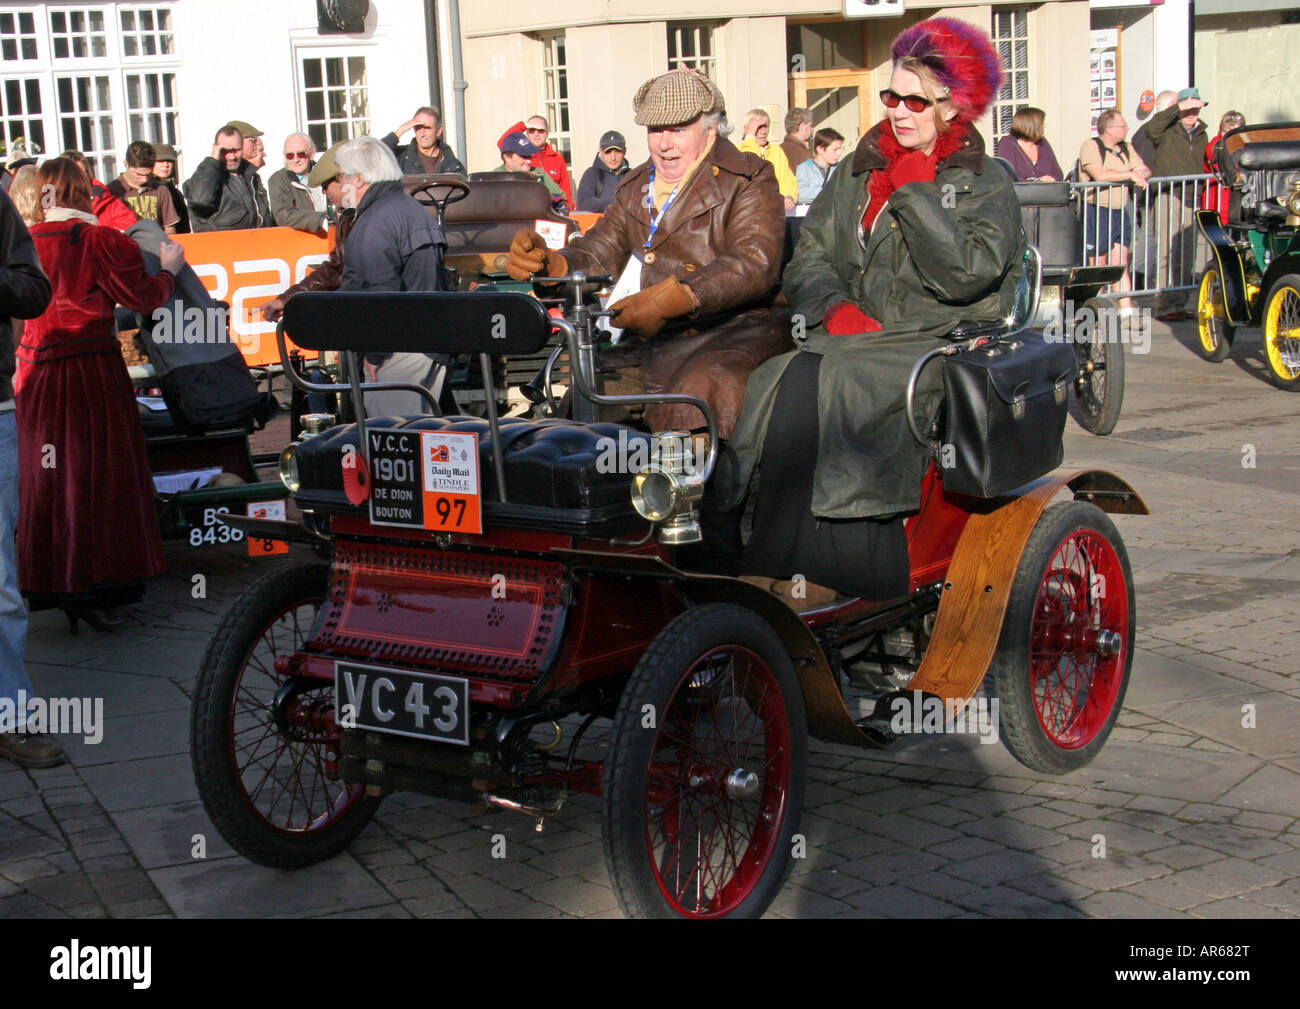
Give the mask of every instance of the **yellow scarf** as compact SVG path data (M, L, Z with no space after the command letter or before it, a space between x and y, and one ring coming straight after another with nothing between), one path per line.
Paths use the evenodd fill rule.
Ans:
M671 182L656 174L651 196L656 210L662 206L673 190L685 186L697 168L710 153L716 140L716 134L714 135L698 158L691 164L679 182Z

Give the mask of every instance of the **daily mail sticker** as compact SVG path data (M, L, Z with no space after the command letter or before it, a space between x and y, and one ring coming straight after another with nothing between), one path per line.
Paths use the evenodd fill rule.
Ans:
M549 249L556 251L565 247L566 225L562 222L551 221L543 219L535 219L534 224L535 230L545 241Z
M421 431L421 457L424 527L429 530L482 534L481 495L477 434L466 433Z

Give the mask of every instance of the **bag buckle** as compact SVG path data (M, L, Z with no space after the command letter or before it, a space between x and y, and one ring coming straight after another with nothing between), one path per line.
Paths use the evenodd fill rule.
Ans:
M1067 397L1067 387L1065 379L1063 378L1057 380L1054 386L1054 395L1055 403L1059 405L1065 402Z
M1013 397L1012 406L1013 417L1017 420L1023 419L1025 411L1025 396L1022 394L1017 394Z

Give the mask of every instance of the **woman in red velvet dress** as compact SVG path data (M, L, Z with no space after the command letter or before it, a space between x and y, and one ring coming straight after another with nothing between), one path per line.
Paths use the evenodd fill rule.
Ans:
M113 306L118 303L140 312L151 312L170 298L184 254L171 242L161 252L163 271L149 276L137 244L116 230L98 225L90 212L92 193L84 172L69 158L48 160L39 170L43 193L43 221L30 228L38 254L54 290L47 312L28 323L17 349L15 392L19 441L20 505L17 551L20 586L33 610L58 606L67 611L74 634L78 616L102 630L111 624L98 611L141 598L143 581L164 571L164 560L138 408L116 335Z

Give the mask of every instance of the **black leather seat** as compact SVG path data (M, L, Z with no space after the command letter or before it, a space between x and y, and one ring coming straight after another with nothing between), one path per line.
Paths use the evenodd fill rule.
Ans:
M631 473L628 464L648 460L651 440L647 434L615 424L582 424L565 420L532 421L506 417L500 421L508 502L498 501L488 422L483 419L463 416L442 417L378 418L366 420L367 431L394 429L425 431L475 432L479 438L481 486L485 526L514 526L596 536L611 535L640 522L630 504ZM296 455L301 486L295 497L300 507L331 513L365 515L367 509L351 505L344 494L342 463L345 446L358 446L355 425L342 425L302 442Z

